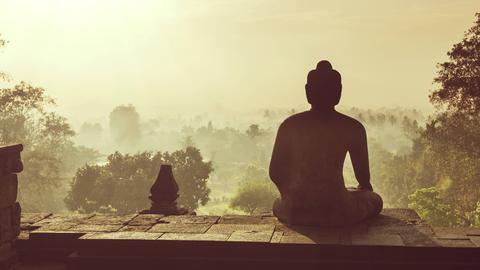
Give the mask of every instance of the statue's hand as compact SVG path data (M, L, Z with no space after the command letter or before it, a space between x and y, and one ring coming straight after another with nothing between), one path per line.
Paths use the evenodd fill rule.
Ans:
M369 184L368 186L358 185L357 190L362 191L373 191L373 187Z

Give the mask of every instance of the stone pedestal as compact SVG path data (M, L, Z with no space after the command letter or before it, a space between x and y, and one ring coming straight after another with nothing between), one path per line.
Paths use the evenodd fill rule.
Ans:
M0 147L0 269L12 269L17 260L16 254L13 248L13 246L20 232L20 226L21 210L20 205L17 201L18 180L16 174L22 171L23 167L20 156L20 153L23 149L22 145L14 145L12 146Z
M141 214L152 214L175 215L180 215L193 214L186 209L182 207L178 207L176 201L179 195L178 194L179 188L173 175L172 166L164 164L160 169L159 174L155 182L151 188L151 194L150 198L152 202L150 209L142 211Z

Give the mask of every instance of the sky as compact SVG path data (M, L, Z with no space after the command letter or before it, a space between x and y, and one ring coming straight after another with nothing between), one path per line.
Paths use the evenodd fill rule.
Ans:
M152 116L213 111L228 111L237 112L266 108L298 107L306 104L304 90L306 75L319 61L327 58L342 75L344 88L341 105L365 108L393 107L397 106L430 110L428 94L435 87L432 83L436 73L436 63L447 60L446 54L454 44L460 41L465 31L473 25L475 11L480 13L480 0L372 0L366 1L278 0L37 0L0 0L0 34L10 42L0 52L0 70L8 71L13 79L10 83L1 83L2 88L22 80L44 88L58 102L58 111L75 122L106 117L115 106L122 104L133 104L142 115Z

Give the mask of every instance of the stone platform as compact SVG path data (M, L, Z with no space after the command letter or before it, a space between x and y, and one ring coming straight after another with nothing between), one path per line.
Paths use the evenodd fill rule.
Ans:
M168 267L174 269L271 269L357 269L432 269L480 269L480 229L433 228L423 222L412 209L385 209L380 216L365 223L343 228L327 228L292 226L280 223L270 212L260 210L251 216L230 215L222 216L167 216L147 214L118 216L104 215L55 215L43 213L22 213L21 232L17 245L21 261L20 270L29 265L56 265L57 269L93 269L164 269Z

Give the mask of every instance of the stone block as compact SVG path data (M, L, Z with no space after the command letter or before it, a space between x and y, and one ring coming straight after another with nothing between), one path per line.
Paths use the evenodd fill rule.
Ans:
M150 230L146 231L148 232L154 232L171 233L204 233L213 225L211 224L205 223L207 224L193 224L173 223L162 223L154 225Z
M80 221L80 222L84 224L101 225L123 225L128 223L134 219L138 214L120 215L112 215L108 214L110 215L96 215L90 218Z
M480 236L470 236L470 240L476 247L480 247Z
M264 216L265 217L261 217L260 224L273 224L277 225L278 223L278 225L282 224L276 217Z
M157 233L137 232L111 232L107 233L89 233L79 238L82 240L84 239L101 240L155 240L161 237L163 233Z
M281 242L279 243L286 244L315 244L315 241L312 239L306 236L302 235L285 235L281 238Z
M395 226L404 225L413 225L422 223L421 219L415 211L411 209L384 209L381 214L367 221L370 226L388 226L397 225Z
M282 236L281 243L292 243L308 244L312 243L322 245L337 245L342 244L341 241L342 240L339 233L325 234L319 233L321 234L311 233L306 234L294 233L290 233Z
M271 239L273 234L273 227L272 230L267 231L247 230L242 230L234 231L228 239L229 242L261 242L266 243L270 242Z
M272 243L280 243L283 236L283 232L275 231L270 241Z
M122 225L116 225L102 224L98 225L94 224L78 224L68 229L68 231L88 232L115 232L119 230L124 226Z
M324 227L302 226L297 226L281 224L275 226L275 230L278 231L283 232L284 235L296 234L300 234L308 236L312 236L333 235L337 235L341 234L344 230L344 228L342 227Z
M218 222L218 223L223 224L260 224L264 223L261 216L256 216L238 215L224 215L226 216L222 216Z
M460 228L440 227L434 227L433 229L435 233L435 235L437 239L448 240L467 240L470 238L467 236L468 230L468 228Z
M22 211L21 216L21 223L27 223L32 224L40 221L52 215L51 213L23 213Z
M35 230L48 231L64 231L68 230L73 227L77 225L78 225L78 223L60 222L54 222L50 223L47 223L43 224L40 226L32 227L34 228L38 228Z
M207 233L218 234L223 234L230 235L234 233L232 232L239 231L256 231L261 232L259 231L269 232L274 230L275 229L275 225L267 224L215 224L211 226L211 227L207 232Z
M221 217L217 216L206 216L186 215L171 215L173 216L168 216L161 218L159 222L162 223L174 223L193 224L212 224L216 223L219 219Z
M14 268L18 260L18 255L12 250L4 253L0 253L0 269L5 270L13 270L17 268Z
M360 234L356 235L352 235L351 242L352 240L352 245L371 246L403 246L405 245L400 235L396 234Z
M0 245L7 243L12 243L16 238L16 237L13 231L11 230L2 230L0 233Z
M22 230L21 229L19 236L18 235L18 240L29 240L30 236L30 231Z
M47 224L60 223L78 223L76 224L84 223L87 219L91 218L96 215L94 214L55 214L50 216L35 223L34 224L34 225L39 226L43 226Z
M384 208L381 214L387 216L391 218L395 218L406 222L412 223L416 223L421 222L421 218L420 217L416 211L412 209L402 208Z
M144 226L134 226L128 225L123 227L118 231L133 232L145 232L152 228L152 225Z
M442 247L461 248L469 248L476 247L476 245L469 239L445 239L434 238L435 243Z
M480 236L480 228L468 228L466 232L468 236Z
M34 241L38 241L63 243L65 241L75 240L86 234L85 232L71 231L49 231L37 230L29 233L29 240Z
M0 254L4 254L11 251L12 249L12 243L5 243L1 245L0 246Z
M140 214L127 223L129 224L127 225L138 226L152 226L160 221L160 219L164 217L164 215L158 214Z
M274 217L273 212L271 207L269 208L263 207L259 207L254 210L252 214L253 216L270 217Z
M216 234L204 233L200 234L196 233L165 233L158 239L161 240L165 240L186 241L227 241L228 237L227 235L221 234Z
M14 229L12 219L12 207L10 207L6 208L0 209L0 243L6 243L11 242L15 239L16 235L14 231Z
M23 165L21 161L20 153L23 149L23 146L20 144L15 145L0 147L0 176L8 175L8 174L21 172L23 169Z
M17 202L11 207L12 223L12 229L14 233L15 236L18 236L20 233L21 212L21 208L19 203Z
M4 176L0 176L0 209L8 208L9 207L16 203L17 198L18 186L18 182L17 175L13 174L9 174Z

